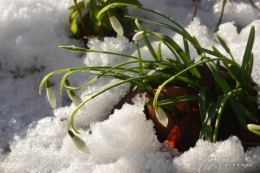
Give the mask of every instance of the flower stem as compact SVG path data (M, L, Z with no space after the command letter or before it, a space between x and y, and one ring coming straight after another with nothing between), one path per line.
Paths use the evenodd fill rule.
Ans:
M81 25L83 29L84 35L87 36L87 32L83 19L80 11L77 3L77 0L74 0L75 5L79 15Z

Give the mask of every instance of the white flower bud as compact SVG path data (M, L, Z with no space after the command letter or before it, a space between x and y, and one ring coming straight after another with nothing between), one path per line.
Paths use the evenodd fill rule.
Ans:
M90 153L89 149L84 141L79 137L75 135L74 134L70 129L68 132L74 143L76 148L81 152L83 152L85 154L90 155Z
M160 108L162 107L157 107L155 110L156 116L159 122L165 127L167 127L168 123L168 119L166 113L164 112L165 111Z
M46 89L47 97L49 102L52 107L52 108L56 108L56 97L54 92L51 86L50 85L49 81L47 81L46 86L47 84Z
M74 91L69 91L68 95L69 95L70 98L73 102L76 107L80 105L83 101ZM86 108L84 104L83 106L81 106L79 110L83 112L87 111L86 110Z
M259 136L260 136L260 126L258 125L252 124L248 124L247 127L249 131Z
M109 17L110 21L111 24L113 28L119 35L123 36L124 34L124 32L122 26L116 17L114 15Z
M141 32L138 32L134 35L132 39L134 40L132 41L137 41L143 38L144 31L143 33L143 31L139 31Z

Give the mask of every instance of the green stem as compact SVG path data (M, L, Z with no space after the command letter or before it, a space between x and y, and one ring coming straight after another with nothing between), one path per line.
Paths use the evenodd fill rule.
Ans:
M87 36L87 31L84 23L83 18L81 14L81 10L80 12L77 2L77 0L74 0L74 3L78 12L80 20L81 25L83 29L84 35Z

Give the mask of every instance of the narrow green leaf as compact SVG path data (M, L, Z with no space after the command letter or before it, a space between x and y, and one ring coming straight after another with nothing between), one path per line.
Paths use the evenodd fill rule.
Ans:
M139 59L135 56L132 56L127 54L123 54L119 53L106 51L98 50L92 50L78 47L72 46L59 46L60 48L71 51L75 52L88 53L92 53L90 52L97 53L102 53L107 54L116 55L129 58L136 59L136 60Z
M257 96L248 96L250 95L247 96L243 99L257 103Z
M215 63L211 61L205 63L207 64L207 65L211 71L215 78L217 82L221 88L224 93L227 94L230 92L230 88L225 79L220 72L217 67Z
M141 64L143 64L141 54L140 48L137 41L135 41L137 51L138 55L139 69L139 74L140 76L144 75L143 65Z
M202 123L205 121L207 109L206 94L206 89L205 87L199 90L199 107L201 119Z
M199 96L180 96L175 98L169 99L165 99L158 101L158 106L166 105L171 104L177 103L179 102L192 101L200 99L197 97ZM153 102L149 102L145 104L150 105L153 104L151 103Z
M224 99L223 99L221 104L218 110L217 117L216 119L214 133L213 138L213 142L216 142L217 141L219 126L222 114L223 111L225 106L226 106L227 101L234 96L234 94L240 90L242 89L236 89L232 91L225 95L224 94Z
M142 4L137 0L111 0L110 4L111 3L116 3L114 2L123 3L135 5L142 6Z
M253 53L251 53L249 59L248 63L246 67L247 67L246 70L246 80L245 78L246 82L246 87L247 89L250 85L251 79L252 70L253 68L254 58Z
M247 75L249 71L248 71L250 67L248 66L250 66L249 62L250 64L250 59L253 46L255 34L255 30L254 26L252 26L250 31L246 47L245 52L243 57L241 75L241 84L244 91L246 90L248 83L247 84L248 80L248 75Z
M229 48L224 40L217 34L215 34L220 43L227 53L231 56L232 60L234 60L233 56Z
M223 94L222 96L220 96L216 102L212 104L212 105L208 111L207 110L207 115L204 122L203 122L200 135L200 139L202 139L205 135L206 134L209 127L213 121L213 120L215 117L225 97Z
M158 45L157 56L157 60L160 61L162 60L162 56L161 47L161 43L163 42L159 42Z
M247 125L243 112L242 113L240 109L238 109L237 104L238 106L239 102L233 98L230 98L230 101L229 101L233 110L234 110L236 114L238 119L242 126L246 129L247 127Z
M256 122L258 122L258 119L254 116L256 115L254 115L247 109L241 104L239 102L235 103L237 104L237 109L238 109L247 117L252 120Z
M190 54L189 47L187 39L183 36L183 40L184 48L185 52L189 59L190 59Z
M140 8L140 6L136 5L129 4L125 3L113 3L111 4L110 4L106 6L100 10L97 16L97 19L99 19L103 13L104 13L111 8L115 8L121 6L125 6L135 8Z

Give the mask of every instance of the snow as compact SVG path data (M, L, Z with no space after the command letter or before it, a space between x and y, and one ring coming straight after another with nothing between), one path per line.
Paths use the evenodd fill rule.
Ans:
M145 99L141 97L135 97L132 105L126 104L108 117L112 109L130 89L128 84L123 85L106 92L86 104L87 112L79 112L76 117L76 125L81 133L80 137L84 140L90 149L91 155L84 155L77 150L67 132L70 115L75 107L65 93L58 97L58 88L60 76L54 76L50 80L57 97L57 108L53 110L47 100L46 94L44 90L41 97L38 93L38 87L40 82L45 75L54 70L72 67L101 65L100 66L119 64L127 60L118 56L90 53L86 55L69 52L58 48L59 45L66 45L83 46L82 41L73 39L70 33L68 19L69 14L68 7L74 3L68 0L48 0L44 1L36 0L14 0L8 1L0 0L0 23L0 93L1 97L0 102L0 173L67 172L91 172L95 173L116 172L136 173L143 172L231 172L260 171L260 147L252 148L244 152L241 143L236 137L232 136L227 140L213 144L206 141L199 140L194 147L184 153L180 153L176 150L171 150L164 144L159 143L154 133L152 121L147 121L143 112ZM252 7L248 1L238 0L232 3L227 3L222 23L217 33L225 39L237 61L241 63L251 25L255 25L255 41L253 50L255 59L253 71L253 79L260 85L260 13ZM214 44L220 50L225 53L214 37L214 32L221 7L221 1L216 1L209 3L205 0L199 2L196 18L191 22L193 10L193 1L173 0L158 1L154 0L140 0L146 7L159 10L172 17L189 31L192 35L196 36L203 46L209 47ZM114 38L105 38L104 43L92 38L88 45L91 49L112 51L135 55L134 46L124 37L118 36ZM87 81L91 80L93 76L78 74L69 78L71 84L75 86L80 85ZM84 95L109 82L106 78L92 85L84 91L76 93L84 100L88 99ZM162 32L172 37L181 44L182 38L165 29L147 24L142 24L146 27L157 32ZM131 8L130 12L134 15L162 21L159 18ZM141 47L142 55L147 59L152 58L146 47ZM163 50L164 55L170 56L169 51ZM191 51L192 57L196 57L196 51ZM254 3L260 8L260 2ZM156 47L157 43L155 40L152 44Z

